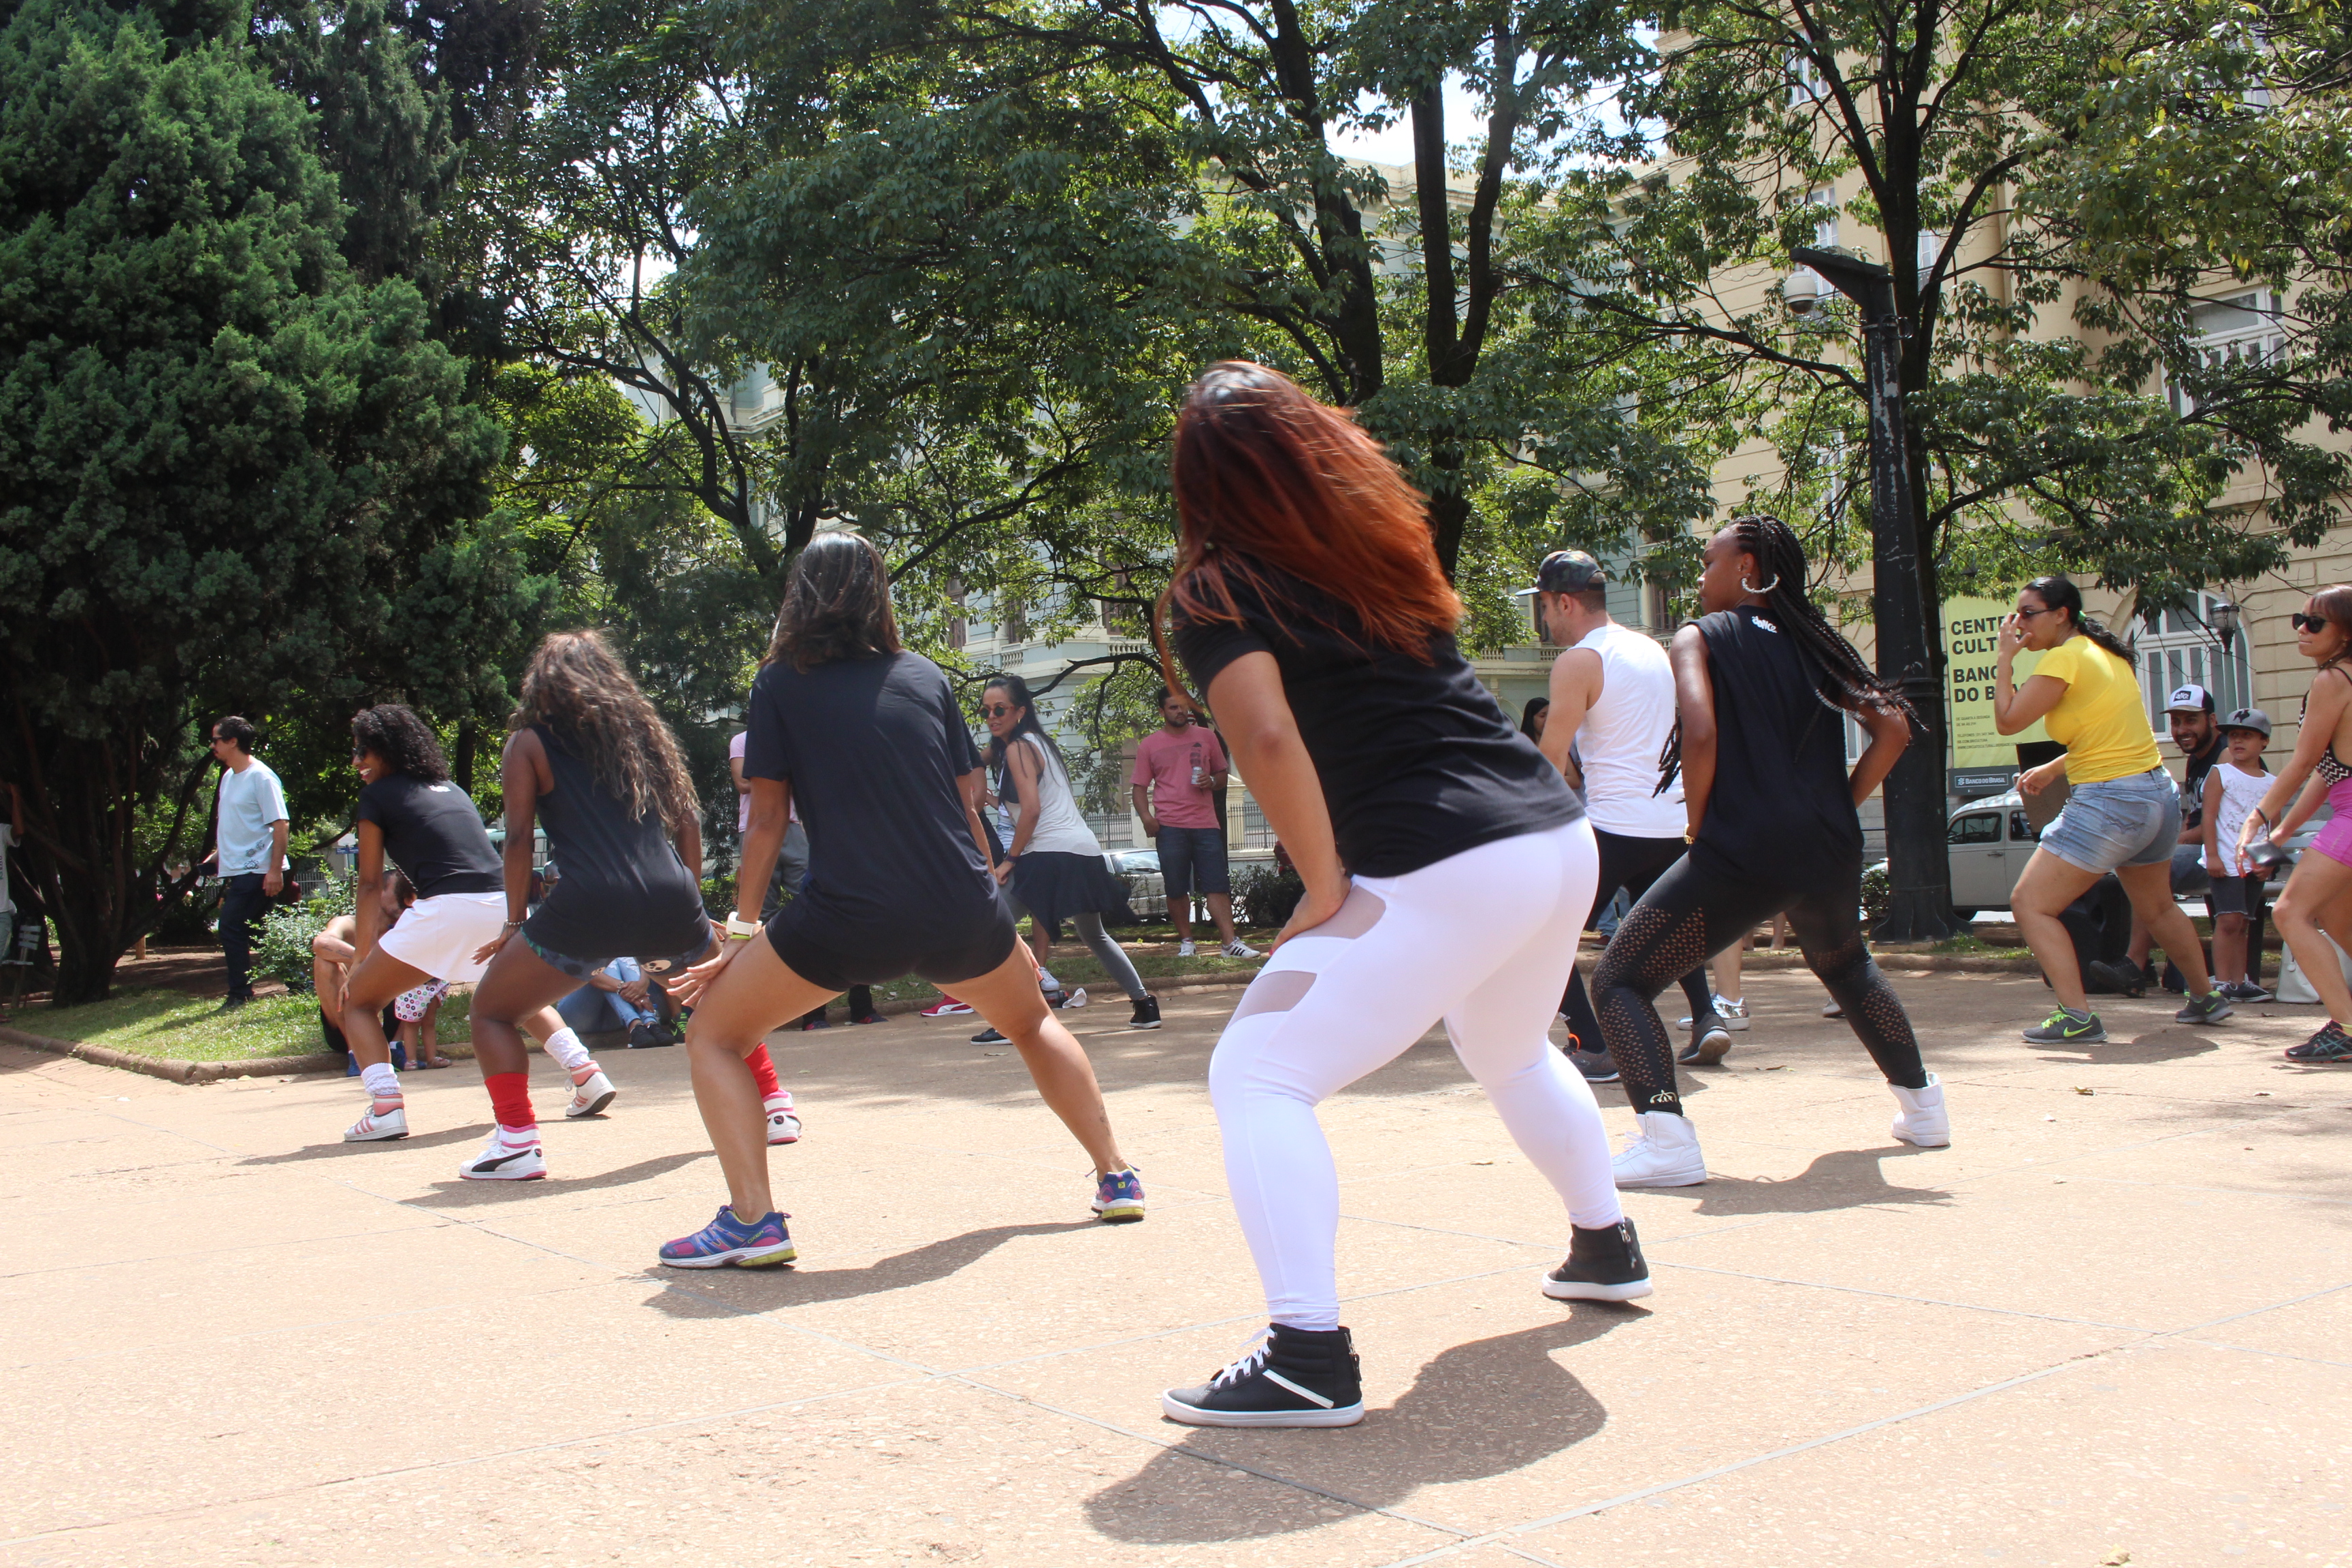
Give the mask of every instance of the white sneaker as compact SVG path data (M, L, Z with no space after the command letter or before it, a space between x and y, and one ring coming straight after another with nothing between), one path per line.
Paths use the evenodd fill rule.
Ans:
M574 1094L564 1113L567 1118L582 1118L594 1115L604 1110L616 1095L617 1090L609 1079L596 1067L588 1079L574 1085Z
M792 1092L785 1090L763 1102L767 1121L767 1142L772 1147L797 1142L802 1134L802 1123L796 1115Z
M1250 947L1236 938L1223 944L1222 951L1224 955L1236 958L1258 958L1264 956L1260 952Z
M1750 1016L1743 999L1727 999L1717 994L1712 995L1713 1009L1722 1020L1725 1028L1733 1032L1745 1032L1750 1027ZM1693 1016L1686 1016L1677 1020L1677 1027L1687 1029L1692 1026Z
M408 1134L404 1106L396 1106L386 1111L379 1112L373 1110L346 1130L341 1137L345 1142L404 1139Z
M507 1141L504 1128L495 1128L480 1152L462 1165L459 1173L462 1179L515 1181L542 1179L547 1174L541 1149L534 1134L528 1142L511 1143Z
M1062 1010L1082 1009L1089 1005L1089 998L1086 990L1081 986L1071 990L1057 1005Z
M1926 1087L1917 1090L1889 1085L1902 1110L1892 1124L1892 1134L1896 1140L1923 1148L1943 1148L1950 1145L1948 1116L1939 1077L1930 1072Z
M1639 1113L1640 1131L1628 1137L1625 1148L1612 1161L1613 1180L1618 1188L1674 1187L1704 1184L1707 1173L1693 1124L1687 1118L1675 1113L1655 1111Z
M1824 1004L1821 1010L1821 1016L1825 1018L1842 1018L1843 1015L1843 1005L1833 997Z
M1180 942L1178 952L1178 957L1191 957L1196 955L1196 944L1192 939L1185 939Z

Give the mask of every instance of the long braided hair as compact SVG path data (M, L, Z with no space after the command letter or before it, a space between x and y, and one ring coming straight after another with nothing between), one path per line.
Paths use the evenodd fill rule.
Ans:
M1850 643L1812 604L1806 591L1811 571L1799 539L1783 521L1767 513L1736 516L1728 525L1736 550L1754 557L1765 581L1749 591L1761 593L1773 623L1793 640L1814 674L1814 694L1824 707L1842 713L1858 713L1866 708L1902 714L1916 731L1923 723L1921 716L1899 686L1873 671ZM1678 720L1660 757L1659 795L1672 785L1680 770L1681 729Z

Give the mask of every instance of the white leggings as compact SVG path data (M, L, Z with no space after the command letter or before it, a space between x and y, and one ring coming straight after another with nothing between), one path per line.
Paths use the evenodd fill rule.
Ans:
M1442 1017L1458 1058L1485 1089L1519 1149L1559 1193L1575 1226L1612 1226L1622 1216L1601 1114L1585 1080L1550 1045L1548 1032L1596 889L1597 855L1590 826L1582 821L1486 845L1398 878L1359 878L1338 916L1284 944L1249 988L1220 1038L1209 1070L1232 1200L1262 1279L1272 1321L1311 1331L1339 1326L1334 1256L1339 1216L1338 1172L1313 1108L1324 1098L1400 1056Z

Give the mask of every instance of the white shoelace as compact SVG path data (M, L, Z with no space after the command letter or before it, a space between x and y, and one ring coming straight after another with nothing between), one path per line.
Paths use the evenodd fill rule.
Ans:
M1271 1355L1271 1327L1258 1331L1241 1357L1230 1363L1209 1381L1212 1389L1222 1388L1252 1375L1261 1370Z

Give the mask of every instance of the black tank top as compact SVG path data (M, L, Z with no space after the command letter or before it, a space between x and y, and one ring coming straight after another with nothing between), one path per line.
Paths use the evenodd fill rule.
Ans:
M1816 695L1820 673L1814 660L1763 611L1746 605L1706 616L1697 623L1706 643L1718 732L1714 784L1693 852L1700 868L1761 885L1802 888L1841 885L1857 875L1864 840L1852 797L1845 762L1844 716Z
M633 819L625 803L597 781L592 770L547 726L532 726L546 752L554 788L538 798L537 810L558 875L556 889L525 924L525 934L543 950L602 963L614 957L667 958L698 951L710 938L698 888L671 844L658 811Z

